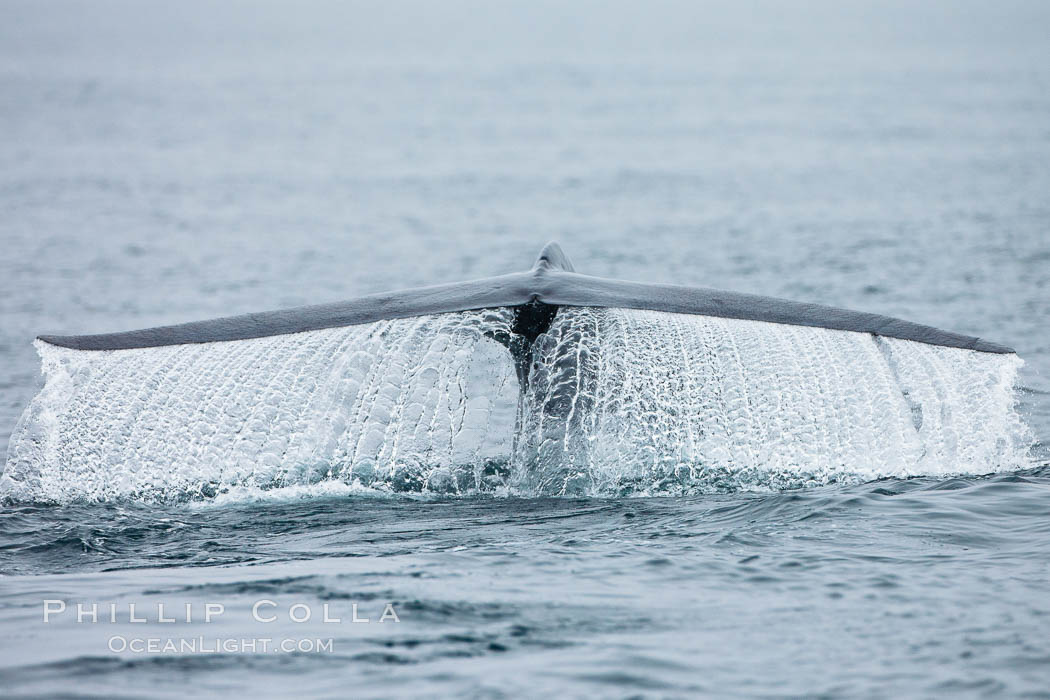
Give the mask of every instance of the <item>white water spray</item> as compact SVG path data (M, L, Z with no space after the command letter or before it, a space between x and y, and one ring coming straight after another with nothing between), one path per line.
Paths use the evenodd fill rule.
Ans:
M13 434L1 492L25 500L183 499L242 491L317 488L324 493L335 483L392 491L462 493L506 490L527 494L658 494L774 488L915 475L979 474L1023 467L1030 438L1016 411L1015 380L1021 362L1015 355L994 355L832 330L646 311L564 307L536 344L529 390L520 402L510 353L491 337L510 332L511 309L445 314L250 340L132 350L85 352L38 344L46 382Z
M233 487L271 488L335 480L378 484L394 490L462 491L483 486L485 464L507 457L513 437L517 387L505 350L482 334L508 328L509 310L422 317L242 341L83 353L38 343L45 376L44 388L27 409L12 439L2 489L19 498L106 500L121 497L163 498L207 495Z
M1014 383L1022 361L1014 355L994 355L844 331L638 310L563 308L541 344L520 439L528 453L530 482L544 492L663 493L794 487L835 482L921 475L981 474L1021 467L1031 440L1017 412Z

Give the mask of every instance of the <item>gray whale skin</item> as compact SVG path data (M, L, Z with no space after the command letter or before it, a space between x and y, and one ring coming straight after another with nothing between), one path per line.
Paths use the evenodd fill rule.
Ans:
M613 280L579 274L556 242L545 246L530 271L482 279L364 296L354 300L117 333L73 336L41 335L38 339L53 345L80 350L102 351L239 340L367 323L381 320L498 307L519 307L513 332L527 342L515 344L514 339L500 339L518 357L548 327L559 306L617 307L761 321L860 332L929 344L992 353L1013 353L1013 349L985 340L885 316L755 295L701 288Z

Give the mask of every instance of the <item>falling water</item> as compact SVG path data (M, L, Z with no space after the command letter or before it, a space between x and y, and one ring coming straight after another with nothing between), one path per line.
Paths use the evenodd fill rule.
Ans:
M80 352L37 343L47 381L22 418L11 444L3 488L17 495L57 500L208 495L234 487L270 488L336 481L401 490L453 491L484 486L486 467L508 456L513 435L517 390L505 349L483 335L508 329L509 310L421 317L243 341L99 352Z
M996 355L834 330L638 310L564 308L538 347L520 439L529 484L546 493L681 493L766 488L780 489L835 482L921 475L982 474L1020 467L1031 440L1016 410L1014 382L1022 361L1015 355Z
M661 494L793 487L894 476L989 473L1023 466L1030 441L1015 406L1014 380L1021 362L1017 357L930 346L851 332L645 311L565 307L535 345L529 388L521 397L509 352L494 338L508 334L514 317L511 309L437 315L252 340L134 350L81 352L38 343L46 382L23 416L13 437L0 489L15 499L59 501L134 498L164 500L209 497L239 489L260 492L303 487L446 493Z

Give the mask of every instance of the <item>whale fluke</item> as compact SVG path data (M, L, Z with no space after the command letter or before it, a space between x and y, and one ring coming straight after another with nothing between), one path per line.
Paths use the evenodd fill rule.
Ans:
M564 252L552 242L526 271L494 278L370 296L351 301L107 335L44 337L36 344L45 381L13 432L0 481L0 498L52 502L196 499L270 493L336 493L328 490L476 494L647 496L788 488L890 477L982 473L1023 467L1032 441L1017 407L1016 379L1022 360L1000 345L886 317L733 292L609 280L578 274Z
M354 300L117 333L78 336L40 335L39 339L55 346L88 351L116 350L249 339L369 323L381 320L500 307L517 307L513 332L529 344L548 327L560 306L640 309L859 332L934 345L1001 354L1014 352L1011 348L977 338L885 316L763 296L703 288L613 280L579 274L556 242L545 246L530 271L482 279L364 296ZM514 351L514 338L499 339ZM526 353L524 347L514 354Z

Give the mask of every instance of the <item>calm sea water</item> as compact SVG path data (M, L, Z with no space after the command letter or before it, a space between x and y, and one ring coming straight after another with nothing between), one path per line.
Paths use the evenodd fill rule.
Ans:
M199 694L414 696L797 696L1046 695L1050 686L1050 332L1050 14L1042 3L866 3L706 5L530 4L180 4L4 2L0 9L0 452L41 381L31 338L41 332L101 332L347 298L360 293L523 270L546 240L558 239L583 273L721 287L890 314L1011 345L1023 359L1019 403L1038 444L1019 473L876 481L789 491L664 498L447 498L310 490L161 504L127 500L100 504L7 502L0 509L0 685L8 695L181 696ZM229 639L332 640L333 651L114 654L111 638ZM98 604L99 622L76 622L76 603ZM45 599L68 606L44 624ZM400 618L379 623L388 603ZM208 603L225 607L205 624Z

